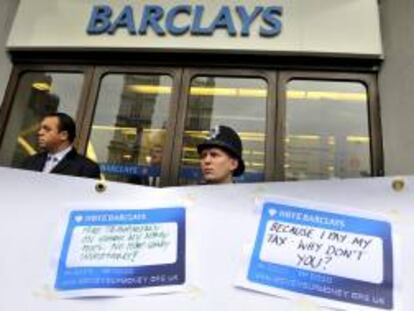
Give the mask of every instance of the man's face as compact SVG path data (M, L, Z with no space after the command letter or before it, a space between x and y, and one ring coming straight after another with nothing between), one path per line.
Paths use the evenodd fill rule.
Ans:
M156 145L157 146L153 146L150 151L150 164L153 165L161 165L162 159L162 153L163 151L162 146Z
M59 119L56 117L45 117L42 121L40 125L40 129L38 131L38 143L39 147L49 152L57 152L62 144L68 141L68 133L65 131L59 132Z
M231 157L224 151L218 148L207 148L202 151L200 155L201 163L201 168L204 178L207 183L232 183L232 175L233 171L237 168L238 164L238 160Z

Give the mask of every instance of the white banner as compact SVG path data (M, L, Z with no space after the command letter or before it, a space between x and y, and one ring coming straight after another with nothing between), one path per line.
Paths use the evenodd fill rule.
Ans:
M191 186L160 189L108 182L106 192L96 193L94 180L10 169L0 168L0 241L2 248L0 259L0 274L3 286L0 296L0 310L64 311L109 309L136 310L137 304L145 311L163 310L170 308L186 311L201 310L245 311L258 310L306 310L326 305L347 310L359 310L363 307L375 310L411 310L414 303L414 273L412 266L414 235L414 177L404 177L405 185L401 191L395 191L392 187L393 178L378 178L278 183L236 184L220 186ZM102 273L109 273L107 268L128 269L131 265L150 271L156 265L173 266L183 254L187 257L182 276L189 277L186 286L167 295L149 295L131 296L121 299L61 299L55 293L70 288L73 269L102 269ZM186 248L177 253L176 236L184 236L179 215L169 218L162 213L155 215L157 220L147 218L148 224L158 223L156 227L145 227L157 239L146 239L133 234L144 230L143 220L160 207L182 212L185 205L186 215ZM371 300L379 307L362 306L367 296L355 288L355 284L364 284L368 294L387 285L392 276L392 308L381 307L383 296ZM166 273L146 278L123 279L123 286L155 286L177 281ZM290 278L283 285L302 289L300 292L278 285L275 278L265 285L259 277L281 277L274 265L308 279ZM250 282L243 289L235 286L242 266L255 273L249 276L245 270L241 275ZM262 198L278 198L269 202L277 205L275 211L264 216ZM59 272L55 268L59 258L65 258L62 283L55 282ZM119 297L126 290L115 279ZM73 240L74 244L68 244L65 252L64 236ZM68 231L68 219L73 219L73 231ZM336 299L341 296L354 298L353 302ZM350 286L354 289L348 295L344 286ZM270 268L270 274L261 274L261 270ZM134 257L134 251L141 251L143 256ZM116 221L108 226L97 222ZM321 297L322 293L336 297ZM128 246L127 237L134 242ZM132 210L135 214L121 214ZM273 289L280 290L275 297ZM117 243L108 244L111 239Z

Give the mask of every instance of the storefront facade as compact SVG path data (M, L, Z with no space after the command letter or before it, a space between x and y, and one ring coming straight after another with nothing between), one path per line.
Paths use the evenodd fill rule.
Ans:
M240 181L246 182L366 177L384 175L384 166L383 129L378 82L384 57L382 46L378 1L358 1L345 4L341 1L277 1L244 2L193 1L184 3L156 1L147 2L133 1L120 3L116 1L24 1L20 3L7 43L13 66L1 109L0 148L0 165L17 167L25 157L36 152L36 124L46 112L62 111L74 116L78 125L77 149L99 163L106 179L131 183L169 186L197 183L200 179L196 147L214 126L225 123L238 131L243 141L246 170Z

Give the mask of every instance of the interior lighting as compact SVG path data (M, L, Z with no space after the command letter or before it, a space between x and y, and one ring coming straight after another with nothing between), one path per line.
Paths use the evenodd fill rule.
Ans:
M32 84L32 88L33 88L40 91L50 91L51 89L51 85L47 83L41 82L36 82Z
M93 125L92 128L93 130L97 130L116 131L122 131L129 134L130 132L134 132L132 133L136 134L136 127L127 127L108 125ZM165 132L165 129L143 129L144 134L145 133L164 132Z
M29 142L21 136L19 136L17 140L19 145L20 145L29 156L33 155L37 153L35 149L31 146Z
M370 140L369 137L363 136L347 136L346 140L348 141L346 142L361 143L369 143Z
M289 90L291 91L287 91L287 99L308 100L332 100L336 101L359 102L367 102L367 93L355 93L345 92L347 93L339 92L317 91L299 91L295 90L295 91Z
M171 92L171 87L167 86L146 85L128 85L124 88L128 91L136 93L153 94L170 94Z
M185 162L199 164L200 162L200 160L196 158L182 158L182 162Z
M289 90L287 93L287 99L310 100L328 100L354 102L367 102L367 94L363 93L316 91ZM267 97L267 89L249 88L234 88L202 87L194 87L196 86L190 88L190 94L196 96L219 96L242 97L252 97L263 98ZM143 85L132 84L125 87L128 91L137 93L152 94L170 94L173 88L169 86Z
M87 148L87 157L92 160L96 162L98 162L97 156L95 150L95 149L91 142L89 140Z
M321 136L319 135L289 135L289 138L287 139L291 139L294 138L292 139L309 140L317 140L321 139Z
M264 166L264 164L263 163L255 162L251 162L251 166L250 164L251 167L263 168Z

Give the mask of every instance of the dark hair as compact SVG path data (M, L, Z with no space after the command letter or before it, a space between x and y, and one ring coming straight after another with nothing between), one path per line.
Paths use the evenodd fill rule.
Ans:
M59 122L58 123L58 128L59 132L66 131L68 134L68 139L71 144L75 140L76 134L76 125L72 117L65 113L59 112L55 112L57 113L51 113L46 115L44 118L50 117L54 117L58 118Z

